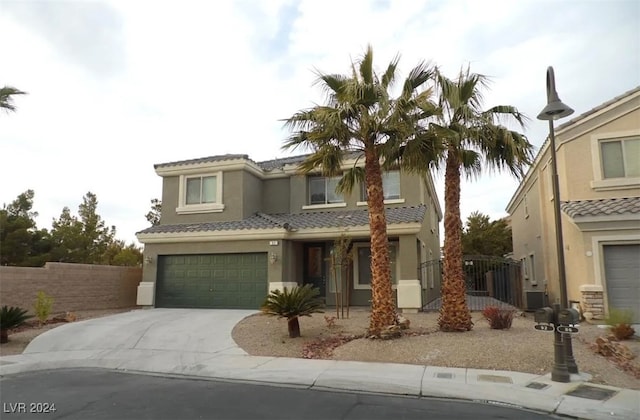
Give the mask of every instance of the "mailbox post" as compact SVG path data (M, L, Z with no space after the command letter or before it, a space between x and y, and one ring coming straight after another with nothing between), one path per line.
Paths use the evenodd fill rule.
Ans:
M551 376L552 381L565 383L570 382L570 372L568 368L567 357L567 353L565 347L567 343L566 338L569 338L568 334L577 333L578 331L577 325L579 321L579 314L576 309L571 308L561 309L560 305L556 303L553 308L549 307L540 308L535 312L534 319L536 323L534 328L541 331L554 331L554 365L552 369Z

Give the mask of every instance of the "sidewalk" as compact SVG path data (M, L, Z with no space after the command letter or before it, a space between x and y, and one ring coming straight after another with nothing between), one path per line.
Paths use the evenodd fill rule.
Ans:
M185 331L175 310L168 316L164 310L146 310L66 325L52 330L39 337L20 355L0 357L0 372L2 376L37 370L73 368L103 368L123 371L226 380L247 381L311 388L428 397L452 398L504 404L560 415L591 419L637 419L640 415L640 391L584 383L591 378L587 374L573 375L570 383L551 382L549 374L543 376L514 372L412 365L249 356L229 338L234 324L247 315L247 311L220 312L220 322L210 323L211 313L207 313L207 325L217 325L215 343L209 343L197 335L197 329L203 326L198 317L203 312L184 312L194 331Z

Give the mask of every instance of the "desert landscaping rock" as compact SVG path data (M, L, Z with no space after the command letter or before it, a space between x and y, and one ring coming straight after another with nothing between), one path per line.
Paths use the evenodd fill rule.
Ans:
M441 367L487 369L542 374L550 372L553 365L553 334L535 330L532 315L528 314L514 318L512 327L508 330L493 330L479 312L473 312L474 329L463 333L445 333L438 331L437 324L438 313L403 314L410 322L410 328L404 331L403 338L388 340L374 340L363 338L348 341L329 352L315 351L323 359L413 364ZM362 335L368 326L368 314L367 310L351 308L350 319L336 319L330 327L322 314L301 318L300 322L302 337L295 339L288 338L286 321L257 314L246 318L235 327L232 334L234 339L242 349L251 355L286 357L303 357L305 348L313 348L321 340L334 344L336 336ZM640 381L631 374L622 370L606 358L594 352L589 346L601 335L606 335L606 330L584 322L573 340L574 355L580 370L593 375L591 382L626 388L640 390ZM624 343L636 356L630 363L640 367L640 340L636 337Z

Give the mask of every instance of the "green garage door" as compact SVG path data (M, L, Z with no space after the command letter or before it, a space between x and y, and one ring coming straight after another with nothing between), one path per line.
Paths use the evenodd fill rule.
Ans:
M159 256L156 295L156 307L193 308L258 309L263 302L267 294L267 253L247 253L243 254L172 255Z

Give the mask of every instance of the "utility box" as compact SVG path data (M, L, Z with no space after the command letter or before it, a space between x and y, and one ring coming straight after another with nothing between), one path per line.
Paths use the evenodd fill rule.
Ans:
M534 314L534 318L535 322L539 323L550 324L554 323L554 316L553 309L549 307L542 307L544 308L537 309Z
M559 312L558 319L558 325L575 325L579 323L580 315L576 309L572 308L563 309Z

